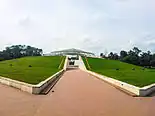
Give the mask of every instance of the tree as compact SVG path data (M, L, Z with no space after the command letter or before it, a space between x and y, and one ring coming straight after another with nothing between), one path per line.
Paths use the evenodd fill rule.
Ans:
M118 54L116 53L110 52L110 54L108 56L109 60L110 59L118 60L119 58Z
M132 56L131 55L124 57L122 60L122 61L133 64L138 65L139 64L138 59L138 57L136 56Z
M26 56L41 56L43 52L43 51L44 50L40 49L34 47L23 45L12 45L14 46L6 47L6 49L0 52L0 60L6 60L11 59L18 58Z
M110 52L108 56L109 59L113 59L114 55L113 52Z
M154 67L155 67L155 60L151 60L150 63L151 66Z
M128 52L127 59L126 57L122 60L125 62L133 64L138 65L140 64L139 59L139 53L142 51L140 50L136 47L133 48L133 49Z
M103 53L100 53L100 57L103 57L104 56Z
M125 51L123 49L120 53L120 59L122 59L128 55L129 54Z
M143 52L140 57L140 65L143 66L150 66L151 56L152 58L151 53L150 51L147 52Z
M118 60L119 58L118 54L116 52L115 54L114 52L113 57L114 60Z
M127 52L123 50L120 52L120 56L116 53L111 52L108 54L108 58L111 59L118 60L118 59L124 62L125 62L136 65L145 66L152 67L150 66L155 67L155 54L151 54L151 53L150 51L144 52L143 52L137 47L135 47ZM104 53L100 54L102 56L103 54Z
M134 46L133 51L135 54L136 55L140 55L138 54L142 51L136 47L135 48Z
M152 60L155 60L155 54L152 55Z

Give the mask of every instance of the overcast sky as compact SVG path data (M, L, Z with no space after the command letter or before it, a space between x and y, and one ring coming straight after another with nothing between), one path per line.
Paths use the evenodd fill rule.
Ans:
M141 50L151 50L155 52L155 0L0 0L0 48L1 50L10 45L15 44L23 44L35 46L43 49L45 53L66 48L76 48L91 51L96 53L101 52L106 51L104 50L117 52L123 49L128 50L134 46L138 46Z

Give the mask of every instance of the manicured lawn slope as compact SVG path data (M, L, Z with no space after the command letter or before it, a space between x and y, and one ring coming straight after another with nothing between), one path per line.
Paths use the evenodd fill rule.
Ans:
M24 82L26 82L32 84L37 84L42 81L49 77L57 72L62 69L62 65L60 70L59 67L61 60L62 60L66 59L64 57L56 56L48 56L42 57L44 56L40 56L38 57L27 57L11 60L4 61L0 62L0 75L4 77L6 77L17 80ZM29 66L30 65L32 66Z
M142 70L143 68L141 67L130 64L129 64L114 60L101 59L97 58L87 58L88 60L88 62L91 68L90 70L98 73L107 76L114 78L118 80L126 82L133 85L141 87L155 83L155 70L153 69L148 69ZM88 67L85 58L83 58L85 64L88 69ZM131 70L134 68L135 68L135 70ZM118 69L120 70L115 70Z

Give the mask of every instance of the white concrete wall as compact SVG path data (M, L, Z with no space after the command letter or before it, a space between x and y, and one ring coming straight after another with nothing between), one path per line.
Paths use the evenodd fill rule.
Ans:
M57 78L65 71L63 70L62 70L58 72L52 76L43 81L38 84L33 86L32 91L33 94L38 94L43 90Z
M56 73L50 77L36 85L26 83L11 79L5 77L1 77L0 75L0 83L5 84L3 85L7 85L13 87L14 87L23 91L34 94L38 94L45 88L54 81L54 79L58 78L64 71L66 71L68 64L68 58L66 55L66 57L63 69L60 71Z
M86 70L86 72L87 72L92 75L100 79L101 79L106 82L112 85L122 89L126 91L129 91L129 93L132 93L133 96L133 94L139 96L140 92L139 94L139 90L140 88L126 83L116 80L115 79L104 76L91 71Z
M5 85L11 86L21 90L24 91L31 93L32 93L32 89L33 85L31 84L29 84L22 82L11 79L3 77L0 77L0 83L4 84Z
M13 87L14 87L23 91L33 94L38 94L46 87L53 82L54 79L59 77L64 71L64 69L58 72L52 76L43 81L36 85L34 85L22 82L7 78L3 77L0 77L0 83L5 84L3 85L7 85Z
M79 64L79 68L83 70L87 70L81 56L79 56L79 62L78 62Z
M86 70L82 70L102 80L112 85L121 89L122 90L126 90L124 91L133 94L131 95L138 96L146 96L153 92L155 92L155 84L150 85L143 87L142 88L138 87L132 85L118 80L108 77L101 75L91 71Z
M68 56L66 56L66 57L63 69L66 70L68 66Z
M153 84L140 88L140 95L142 96L146 96L152 93L153 92L155 92L155 84Z

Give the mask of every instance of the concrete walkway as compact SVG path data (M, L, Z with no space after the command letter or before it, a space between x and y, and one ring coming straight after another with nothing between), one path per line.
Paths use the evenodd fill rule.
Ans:
M134 97L129 96L108 84L84 72L80 70L70 70L65 73L49 94L45 96L43 95L37 96L26 93L13 88L2 85L0 85L0 92L1 90L0 99L0 115L3 116L59 116L155 116L155 97L148 97L144 98Z

